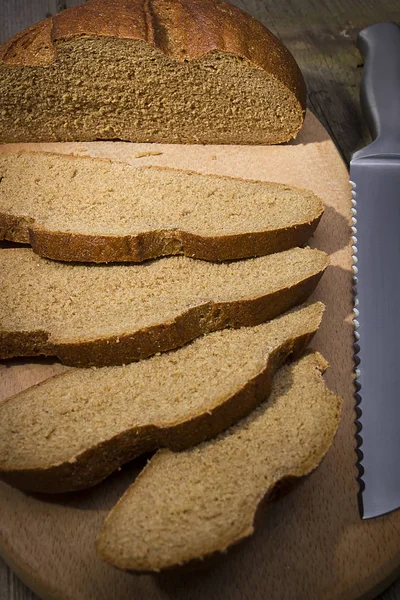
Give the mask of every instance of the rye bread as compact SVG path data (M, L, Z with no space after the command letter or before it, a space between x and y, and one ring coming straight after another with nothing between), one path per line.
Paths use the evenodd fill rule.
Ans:
M125 366L96 369L72 369L24 391L0 404L0 479L23 490L52 493L59 493L91 487L125 463L143 453L165 447L175 450L181 450L213 437L246 415L268 397L274 373L290 355L301 355L320 324L324 307L320 302L292 311L268 323L249 328L229 329L208 334L180 349Z
M88 265L63 263L40 258L27 248L0 250L0 358L19 356L54 355L69 366L100 366L124 364L181 346L205 333L229 327L253 326L273 318L306 300L316 286L328 263L328 255L315 249L297 248L263 257L227 263L213 263L182 257L171 257L136 265Z
M245 418L216 438L190 449L177 453L161 449L150 461L106 519L97 540L97 550L101 558L120 569L145 572L152 572L201 561L225 552L252 534L261 511L275 499L281 487L287 487L316 468L330 447L339 423L342 400L327 389L321 376L328 365L319 353L307 355L296 362L282 368L274 378L270 399Z
M31 244L36 254L57 260L101 263L133 261L137 262L161 256L183 254L187 256L214 261L229 260L264 255L303 245L314 232L323 212L323 203L313 192L280 184L231 178L156 167L134 167L102 159L46 153L17 152L0 156L0 239Z
M303 122L306 103L306 90L304 80L294 58L281 42L259 22L236 7L221 0L90 0L83 5L68 9L33 26L15 36L0 47L0 142L8 142L116 139L139 142L244 144L264 144L285 142L296 136Z

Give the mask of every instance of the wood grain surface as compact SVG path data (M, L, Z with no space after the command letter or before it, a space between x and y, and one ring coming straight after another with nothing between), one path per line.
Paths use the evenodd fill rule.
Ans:
M309 104L327 129L346 161L353 151L368 141L369 136L362 121L358 103L358 90L361 74L361 60L354 43L357 31L365 26L378 21L389 20L400 21L400 5L397 0L287 0L233 0L234 4L246 10L262 21L288 45L298 61L306 77L309 93ZM3 41L19 30L68 6L79 4L79 0L64 2L53 0L0 0L0 41ZM351 546L354 524L350 525L348 540L344 539L342 549L347 561L343 565L337 554L337 534L329 529L321 532L321 540L332 545L332 564L325 566L335 571L341 564L349 582L351 578L348 573L353 573L355 585L360 561L366 553L378 561L393 544L399 540L398 519L396 527L388 527L384 537L373 546L365 544L354 553L347 554L346 544ZM32 600L38 598L24 586L8 567L2 564L0 568L0 600ZM201 586L186 581L186 586L159 584L160 595L126 595L125 598L181 598L184 591L188 598L201 598ZM271 527L277 527L279 515L287 520L287 528L294 524L290 509L293 502L298 502L298 496L294 496L271 513L264 533ZM335 582L330 573L331 588L326 588L323 595L306 596L300 586L296 598L324 599L334 596ZM382 595L382 600L400 600L400 582ZM249 576L254 572L253 563L260 565L251 547L247 549L248 557L246 564ZM41 377L49 366L45 363L33 369L25 381L25 385L35 377ZM332 458L328 459L315 477L322 478L333 469ZM249 586L241 597L261 598L259 588ZM293 577L298 578L296 565L283 565ZM85 509L83 514L90 514L93 502L89 493ZM346 481L352 491L354 484L353 474ZM63 554L61 548L55 557L61 565ZM35 547L37 558L40 564L41 550L40 545ZM279 596L271 594L270 598L292 598L284 593ZM110 596L90 595L94 598L114 598L112 591ZM300 496L307 493L307 485L300 488ZM353 512L347 516L349 524L355 516ZM346 506L338 506L337 512L346 510ZM234 565L240 569L240 564L235 556ZM322 506L321 513L326 514L327 506ZM306 554L310 548L302 547L302 553ZM270 573L271 566L266 563L265 568ZM316 571L315 576L322 576L321 572ZM311 524L305 522L304 527L308 528ZM357 597L356 585L353 597ZM72 600L81 600L76 595ZM0 519L6 519L4 512ZM79 536L79 529L73 534ZM42 527L46 528L45 518ZM330 491L334 496L334 487ZM269 172L265 167L264 174Z

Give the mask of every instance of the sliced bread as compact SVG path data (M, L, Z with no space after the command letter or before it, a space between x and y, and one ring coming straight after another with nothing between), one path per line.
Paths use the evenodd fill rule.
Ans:
M174 453L168 450L158 451L106 519L97 541L97 549L102 559L121 569L140 571L157 571L200 560L225 551L252 534L261 508L267 506L276 496L280 487L308 474L316 468L332 443L340 419L341 399L327 389L321 375L328 365L319 354L308 354L297 362L282 368L275 377L269 401L215 439L185 451Z
M252 327L211 333L180 349L125 366L99 369L73 369L22 392L0 405L0 479L24 490L55 493L81 489L93 486L123 464L144 452L166 447L176 450L188 447L215 436L247 414L269 395L273 374L290 354L301 354L320 324L324 306L320 302L297 309L268 323Z
M140 142L239 144L264 144L285 142L296 136L303 122L306 103L306 89L300 70L291 54L275 36L252 17L231 4L218 0L90 0L83 5L66 10L18 34L0 47L0 142L118 139Z
M217 261L264 255L303 245L313 233L323 213L323 203L313 192L285 185L152 167L135 168L106 160L64 155L23 152L0 156L0 239L29 243L39 255L59 260L87 262L105 262L140 261L165 255L181 254L206 260Z
M252 326L268 320L305 301L316 286L328 263L327 255L319 250L297 248L263 257L228 263L211 263L183 257L172 257L137 265L87 266L56 262L40 258L29 249L14 249L0 250L0 358L17 356L56 355L66 364L74 366L99 366L123 364L180 346L205 333L229 327Z

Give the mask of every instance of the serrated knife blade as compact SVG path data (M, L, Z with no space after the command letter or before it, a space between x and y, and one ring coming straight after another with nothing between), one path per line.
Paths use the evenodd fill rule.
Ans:
M350 164L350 178L353 188L352 228L354 287L355 300L354 305L357 423L358 427L357 448L360 487L359 504L361 517L365 519L382 515L400 507L400 228L400 28L393 23L382 23L365 28L358 36L358 45L365 61L361 93L362 109L375 141L354 155Z

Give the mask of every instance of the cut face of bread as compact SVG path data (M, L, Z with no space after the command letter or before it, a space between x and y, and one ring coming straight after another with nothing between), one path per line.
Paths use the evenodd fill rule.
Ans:
M264 144L285 142L296 136L303 122L305 105L305 84L299 69L290 52L265 28L253 18L230 4L216 0L90 0L86 4L67 10L24 31L0 47L0 141L5 142L117 139L140 142L246 144Z
M157 571L202 559L226 550L252 534L259 508L273 498L278 484L305 476L316 468L332 443L340 419L341 399L327 389L321 375L328 365L319 354L309 354L297 362L282 368L275 377L270 398L247 417L216 438L188 450L176 453L166 450L158 451L106 519L97 541L97 549L101 557L113 565L122 569L138 571Z
M165 255L183 254L197 258L218 261L264 255L303 245L313 233L323 213L323 203L313 192L275 183L252 181L153 167L132 168L128 165L98 159L38 153L15 153L0 157L0 238L31 244L37 254L59 260L89 262L103 262L140 261Z
M25 490L56 493L86 488L97 483L123 464L144 452L166 447L176 450L188 447L215 436L247 414L269 395L273 374L290 354L301 354L319 326L323 311L321 302L294 310L271 322L253 327L211 333L178 350L125 366L99 369L74 369L24 391L0 405L0 479Z
M59 263L37 257L30 249L9 249L0 251L0 357L47 355L56 355L66 364L78 366L99 366L123 364L180 346L207 332L225 328L256 325L272 318L306 300L317 284L328 263L326 254L317 250L297 248L263 257L230 263L212 263L181 257L173 257L137 265L88 266Z

